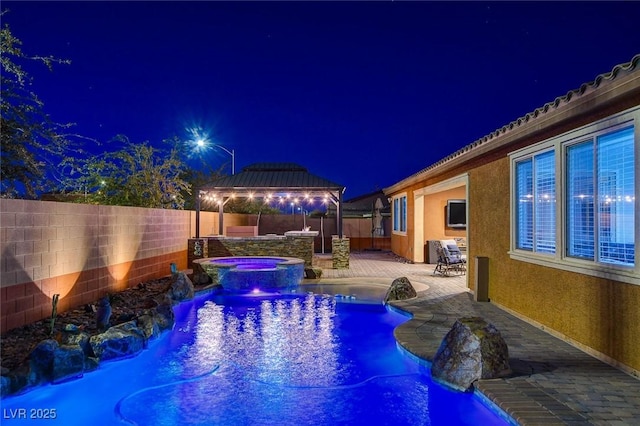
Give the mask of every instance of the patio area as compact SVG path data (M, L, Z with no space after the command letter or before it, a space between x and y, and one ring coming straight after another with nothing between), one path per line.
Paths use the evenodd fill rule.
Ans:
M505 379L481 380L476 387L486 399L504 410L521 425L549 424L590 425L633 425L640 419L640 380L612 367L567 343L514 316L490 303L476 302L467 288L464 274L445 277L432 275L435 265L406 263L387 252L351 252L349 269L331 269L331 255L315 255L313 264L323 268L322 279L312 281L319 284L371 284L388 287L395 278L406 276L416 288L418 295L416 299L393 303L398 307L413 314L413 319L396 328L395 337L408 351L423 359L430 360L443 338L458 317L479 316L494 324L500 331L508 346L513 375Z

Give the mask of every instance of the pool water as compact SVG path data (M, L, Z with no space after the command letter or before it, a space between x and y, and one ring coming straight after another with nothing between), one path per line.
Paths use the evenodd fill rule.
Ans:
M344 303L332 296L297 295L267 295L239 296L210 294L176 307L176 325L173 331L164 335L136 358L108 363L81 379L58 385L50 385L2 401L3 425L51 423L51 420L17 419L22 408L28 414L54 410L56 424L73 425L99 424L104 425L296 425L477 425L508 424L503 419L484 406L475 396L452 391L431 382L428 371L397 348L392 329L408 319L378 304L362 303Z

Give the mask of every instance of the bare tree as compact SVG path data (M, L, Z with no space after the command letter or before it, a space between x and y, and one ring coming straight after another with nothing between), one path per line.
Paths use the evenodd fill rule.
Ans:
M55 123L44 111L42 102L31 89L32 79L23 67L21 63L39 63L51 69L54 64L67 64L71 61L58 59L51 56L30 56L21 51L22 42L11 33L10 27L6 24L0 30L0 63L1 67L0 80L0 130L0 169L1 173L0 188L0 197L19 197L36 198L39 192L47 190L55 185L51 180L56 172L59 164L67 155L70 144L68 130L73 125ZM4 16L8 11L3 11L0 16Z

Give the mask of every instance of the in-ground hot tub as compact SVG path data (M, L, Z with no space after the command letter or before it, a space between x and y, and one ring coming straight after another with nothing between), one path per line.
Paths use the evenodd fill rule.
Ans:
M263 256L235 256L231 257L220 257L197 259L192 262L199 264L202 268L212 279L213 283L219 284L226 290L237 292L245 292L259 290L274 290L289 289L299 285L304 275L304 260L299 258Z

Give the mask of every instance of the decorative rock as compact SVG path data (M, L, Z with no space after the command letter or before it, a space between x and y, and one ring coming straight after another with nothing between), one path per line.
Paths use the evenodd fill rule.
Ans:
M54 352L54 355L52 371L52 382L57 383L76 378L82 377L85 367L85 354L82 348L78 345L66 345L58 347Z
M119 314L116 319L117 323L122 323L130 321L135 319L135 314L131 313L121 313L123 314Z
M89 334L85 332L64 332L60 334L59 341L60 346L78 346L82 349L85 356L92 356L93 354L91 347L89 343Z
M465 391L470 390L475 380L502 377L511 373L509 364L508 348L500 333L493 325L478 317L471 317L458 319L444 338L433 360L431 371L433 379L458 390Z
M305 275L305 278L310 279L317 279L321 278L322 274L322 269L317 267L305 267L304 271Z
M142 314L137 319L137 323L138 327L142 332L147 340L158 337L160 333L160 329L157 323L155 322L152 314Z
M109 328L106 332L90 337L90 344L95 356L102 361L132 356L143 350L146 344L146 340L143 332L137 328L135 321L132 321Z
M27 360L11 371L8 376L10 380L10 393L16 393L21 391L25 389L38 384L38 377L32 369L29 361Z
M418 295L416 291L410 282L408 278L404 277L400 277L395 279L392 283L385 296L384 301L386 304L390 301L397 300L404 300L414 298Z
M32 351L29 355L28 359L5 376L9 379L9 393L15 393L27 388L37 385L41 383L50 381L52 376L53 364L55 350L58 348L58 342L52 339L47 339L39 343ZM4 377L3 379L3 388L6 386Z
M193 284L196 285L203 286L212 283L212 281L208 274L205 272L199 264L194 264L193 275Z
M94 357L89 357L85 358L85 372L90 372L96 370L99 366L99 359Z
M149 309L154 308L158 306L158 302L152 297L149 297L145 298L142 305L140 306L144 309Z
M29 355L29 364L31 373L36 375L33 377L35 384L50 379L52 375L54 355L55 351L58 347L58 342L52 339L47 339L38 344Z
M67 332L78 332L79 330L77 325L73 324L66 324L64 328L64 331Z
M9 376L10 372L9 369L8 369L4 367L0 367L0 397L3 397L11 393L11 380Z
M160 331L168 330L172 329L175 323L175 315L172 306L172 300L166 296L156 308L152 310L152 314L154 318L154 321L158 324Z
M96 327L100 330L105 330L109 327L109 323L112 311L108 295L99 300L96 312Z
M169 297L174 301L177 302L194 298L194 288L193 284L187 275L183 272L178 273L173 275L172 278L172 283L170 288L168 292Z
M115 326L100 334L90 337L83 329L90 329L94 319L81 320L80 326L73 324L66 324L63 330L56 335L56 340L48 339L39 343L24 362L11 370L3 367L0 376L0 396L10 395L27 390L42 383L52 382L57 383L82 376L84 372L89 372L97 369L101 360L108 360L133 356L145 348L148 337L157 337L162 331L172 329L175 323L171 295L182 293L172 289L158 299L150 297L145 301L140 317L136 320ZM84 305L85 312L98 314L99 309L104 309L96 318L96 324L107 328L111 317L111 306L109 302L109 296L105 296L98 305L98 309L93 304ZM188 278L184 282L186 296L193 295L193 287ZM134 314L125 313L118 316L123 318L127 315L134 317ZM181 279L177 273L174 282ZM114 295L114 300L122 296Z
M11 379L3 373L4 374L0 376L0 397L3 397L10 394L11 392Z

